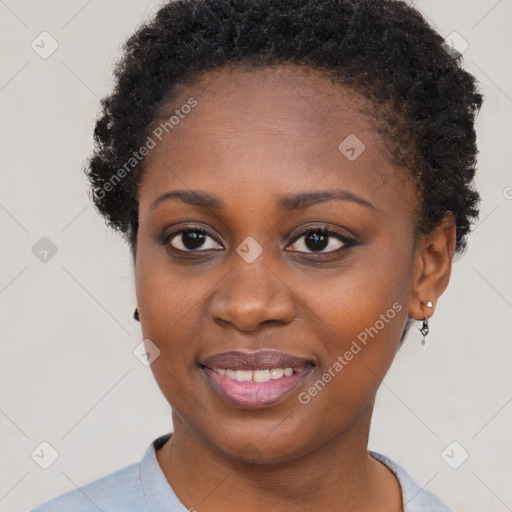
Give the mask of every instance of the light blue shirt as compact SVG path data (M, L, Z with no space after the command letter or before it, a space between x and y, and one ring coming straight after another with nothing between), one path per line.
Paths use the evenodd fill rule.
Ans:
M184 512L190 511L180 501L169 484L157 461L155 451L165 443L171 434L166 434L153 441L140 462L128 466L79 488L61 495L39 506L31 512ZM452 512L434 494L418 486L405 470L383 455L370 451L370 455L385 464L396 476L401 486L404 506L403 512Z

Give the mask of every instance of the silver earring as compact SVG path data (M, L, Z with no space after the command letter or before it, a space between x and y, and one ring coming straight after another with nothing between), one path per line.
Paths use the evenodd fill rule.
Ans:
M422 341L422 345L425 346L426 344L426 337L429 333L428 317L425 317L422 322L422 325L420 329L419 327L419 330L423 337ZM426 306L431 309L433 305L431 301L427 301Z

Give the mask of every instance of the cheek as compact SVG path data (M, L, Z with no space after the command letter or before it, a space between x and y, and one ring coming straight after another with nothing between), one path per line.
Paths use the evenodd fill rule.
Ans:
M371 264L356 264L330 276L326 275L302 287L308 290L308 305L311 312L309 322L315 325L314 330L322 335L322 378L328 382L338 401L355 403L374 392L393 361L407 316L412 266L412 257L406 254L396 254L383 248L379 255L372 258ZM331 386L330 381L338 383Z
M156 370L164 365L166 369L180 372L180 366L184 368L193 356L195 347L189 345L196 333L198 339L201 326L200 308L211 279L208 273L203 273L201 278L172 264L160 248L156 249L139 244L136 263L136 293L144 339L151 339L159 348L163 357L159 357L152 365ZM148 246L152 242L145 242Z
M151 363L151 370L157 384L172 408L178 410L188 410L201 398L196 396L191 381L199 370L195 365L198 347L191 341L201 339L204 319L199 318L200 305L208 285L209 277L205 276L201 279L196 279L172 269L169 262L158 258L141 256L137 261L136 281L137 297L144 339L150 339L160 350L159 356ZM203 404L198 410L205 409Z
M161 338L165 339L164 332L171 334L178 329L182 329L192 320L192 315L197 314L197 306L204 297L206 290L213 285L215 278L211 272L195 270L192 262L178 264L172 261L166 253L165 248L153 240L145 226L141 226L137 248L136 269L135 275L136 281L136 293L143 327L148 329L147 334L149 338L152 331L158 331Z
M298 397L305 413L323 418L321 427L322 435L328 438L344 425L348 425L367 408L395 356L402 330L407 317L407 308L405 304L407 286L399 283L395 271L382 272L374 265L371 272L366 268L360 275L356 272L317 283L316 293L310 297L323 297L315 302L310 300L310 306L314 314L309 319L316 324L314 330L321 335L321 366L313 379Z
M384 249L374 252L370 262L358 261L340 270L329 274L325 273L301 286L302 290L307 290L308 305L316 316L318 322L325 326L326 332L331 334L333 339L326 348L333 355L350 346L351 341L357 339L363 343L377 337L382 340L387 340L386 345L397 345L403 326L407 317L407 306L411 289L412 257L405 254L395 254Z

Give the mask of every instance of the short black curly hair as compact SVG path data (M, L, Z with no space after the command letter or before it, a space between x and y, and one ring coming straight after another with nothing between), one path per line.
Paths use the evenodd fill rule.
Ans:
M165 104L172 102L175 87L211 69L229 65L267 66L293 64L327 73L370 100L379 114L379 129L388 142L394 162L404 167L417 184L421 199L419 232L429 233L449 211L453 214L456 222L456 247L459 252L464 249L471 223L478 215L479 194L473 189L477 150L474 120L482 102L474 77L461 68L460 59L446 48L441 37L416 9L399 0L171 0L161 7L152 19L140 27L124 44L124 53L115 70L115 82L112 94L102 100L102 111L94 130L95 148L86 169L91 185L91 198L109 226L121 232L130 244L134 255L138 228L138 187L143 171L144 159L133 155L145 144L152 124ZM127 173L127 161L133 163Z

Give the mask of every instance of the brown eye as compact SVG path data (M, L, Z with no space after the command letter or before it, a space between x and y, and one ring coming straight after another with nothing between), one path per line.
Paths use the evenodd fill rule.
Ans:
M193 252L197 250L212 250L222 249L222 247L205 231L197 229L188 229L184 230L181 230L166 237L166 243L178 251Z
M300 235L293 243L290 247L293 251L311 253L309 254L320 253L328 253L337 251L343 248L355 245L355 242L333 231L323 228L312 228Z

